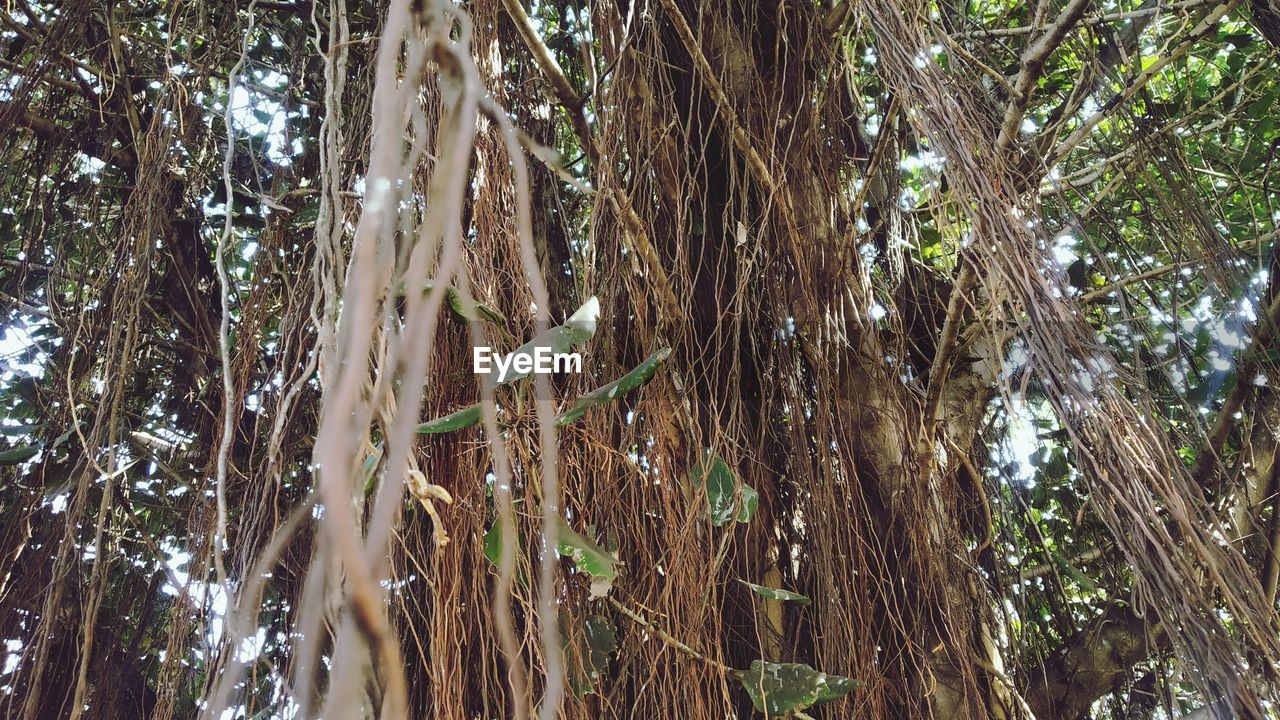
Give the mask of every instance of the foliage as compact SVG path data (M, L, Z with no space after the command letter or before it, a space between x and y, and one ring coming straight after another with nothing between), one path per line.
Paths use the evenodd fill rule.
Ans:
M1247 718L1274 706L1280 509L1275 499L1277 343L1276 182L1279 17L1268 2L969 3L658 0L647 5L492 0L354 3L15 2L0 12L0 630L6 645L0 715L181 718L226 710L260 718L371 713L457 719L525 714L563 689L565 717L1019 717L1181 716L1217 708ZM585 372L549 378L550 415L521 373L482 389L470 366L475 331L503 347L581 352ZM498 425L491 437L481 422L489 391ZM410 478L407 502L388 478Z
M845 677L831 676L814 670L807 665L792 663L770 663L756 660L742 676L741 681L756 708L764 712L766 717L785 716L805 709L815 704L837 700L852 691L857 686L857 682Z
M757 510L759 499L758 493L750 486L740 482L724 460L707 449L702 458L689 473L688 484L694 492L705 493L708 512L713 525L720 527L732 521L749 522Z

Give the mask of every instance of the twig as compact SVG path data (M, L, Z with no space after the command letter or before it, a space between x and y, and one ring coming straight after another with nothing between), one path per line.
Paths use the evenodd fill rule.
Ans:
M606 599L610 605L652 634L657 637L665 644L679 652L704 663L726 674L740 675L742 672L729 667L720 662L707 657L648 621L641 615L627 607L609 595Z
M1060 45L1070 30L1075 27L1092 0L1070 0L1067 6L1043 35L1026 49L1021 60L1021 70L1014 83L1012 95L1005 113L996 145L998 154L1002 154L1008 149L1029 105L1032 90L1039 79L1049 57Z
M573 88L553 55L535 31L529 18L518 0L503 0L503 5L532 54L535 61L546 77L560 103L569 114L572 125L581 145L594 166L597 160L595 145L584 111L584 100Z
M1190 267L1206 261L1205 257L1177 262L1150 269L1134 275L1128 276L1102 287L1079 296L1078 302L1084 304L1097 302L1126 287ZM1252 250L1280 236L1280 231L1274 231L1235 246L1236 250L1243 252Z
M1087 119L1046 157L1045 165L1051 167L1092 133L1096 127L1122 104L1131 98L1165 68L1188 52L1192 46L1210 33L1222 19L1239 5L1242 0L1227 0L1208 13L1189 34L1184 41L1174 48L1165 56L1155 61L1119 93L1106 103L1102 108Z
M1091 26L1111 22L1144 18L1148 16L1185 10L1215 3L1219 0L1184 0L1166 5L1129 11L1090 15L1083 18L1082 24ZM1004 38L1032 34L1037 30L1033 25L1020 27L976 30L953 35L954 39L979 39Z
M952 288L948 303L947 312L933 361L929 372L925 403L923 407L923 417L926 433L931 434L939 412L942 390L954 356L962 315L968 302L968 295L975 283L977 275L973 260L962 258L960 273Z

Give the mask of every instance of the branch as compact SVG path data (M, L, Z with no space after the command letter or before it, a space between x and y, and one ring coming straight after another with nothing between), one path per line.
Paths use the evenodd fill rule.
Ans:
M726 674L739 674L740 672L702 654L647 620L643 616L627 607L611 596L606 596L607 602L624 615L651 633L668 646L690 657L706 664Z
M1201 6L1215 4L1219 0L1181 0L1181 1L1155 7L1122 12L1116 12L1090 15L1083 18L1082 24L1092 26L1113 22L1146 18L1155 15L1196 8ZM1033 25L1020 27L976 30L955 35L954 39L984 39L1013 37L1032 34L1036 29Z
M634 247L643 260L649 273L648 281L657 289L659 305L662 313L661 319L672 323L681 317L680 304L674 293L670 279L655 248L650 241L648 229L635 211L627 197L620 190L606 191L607 200L622 219Z
M1215 475L1226 441L1235 427L1247 399L1254 393L1255 385L1251 380L1275 339L1275 331L1280 322L1280 293L1276 293L1265 316L1258 318L1251 344L1242 354L1235 368L1237 380L1220 407L1215 421L1206 436L1205 444L1200 450L1191 471L1191 477L1207 490L1214 489L1210 482ZM1273 288L1280 282L1280 278L1273 277L1271 283Z
M43 81L54 87L96 100L96 96L87 92L80 84L45 73L37 77L39 81ZM29 69L23 65L0 58L0 67L16 75L25 75Z
M582 100L575 91L549 49L541 40L519 0L503 0L503 6L511 17L539 67L547 77L560 101L567 106L578 107L582 105Z
M1101 288L1083 294L1078 297L1079 304L1089 304L1103 300L1120 290L1129 286L1207 262L1210 258L1202 257L1195 259L1171 263L1157 267L1129 276L1120 279ZM1234 246L1237 251L1242 252L1250 251L1280 236L1280 231L1274 231Z
M997 151L1000 155L1008 149L1029 105L1032 90L1039 79L1049 57L1060 45L1069 31L1077 25L1092 0L1069 0L1068 5L1042 36L1028 47L1022 57L1021 64L1022 68L1014 84L1013 93L1004 117L997 142Z
M130 149L98 149L72 131L44 118L27 111L15 108L12 103L0 102L0 116L7 115L13 117L16 124L29 130L41 138L58 143L68 145L85 154L117 167L127 172L133 171L137 165L136 155Z
M1025 696L1036 718L1074 718L1086 716L1091 705L1099 698L1117 689L1131 674L1133 666L1147 658L1166 643L1167 635L1159 628L1151 638L1147 633L1148 621L1140 617L1127 605L1112 605L1086 627L1069 638L1038 667L1028 672L1029 681Z
M1045 158L1045 167L1051 167L1091 134L1096 127L1122 104L1131 98L1158 74L1189 51L1193 45L1210 34L1219 22L1240 4L1241 0L1226 0L1207 14L1188 35L1185 40L1171 50L1168 54L1154 62L1119 93L1108 101L1100 110L1087 119L1070 135Z
M927 431L931 433L938 416L941 403L942 391L954 357L964 310L970 303L969 293L974 286L977 275L972 259L962 257L960 272L951 290L943 326L928 377L928 382L923 410L923 417Z
M519 0L503 0L503 5L533 56L535 62L546 77L560 103L569 114L575 133L594 167L597 157L594 143L584 112L584 100L574 89L551 52L540 38Z
M1055 571L1057 567L1053 562L1022 569L1018 572L1017 581L1023 582L1047 575ZM1085 565L1100 559L1106 552L1106 548L1096 547L1065 560L1068 565L1075 566Z

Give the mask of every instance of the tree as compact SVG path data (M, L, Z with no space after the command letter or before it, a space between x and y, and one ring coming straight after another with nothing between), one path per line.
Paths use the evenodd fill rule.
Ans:
M0 244L0 301L4 301L0 597L6 717L537 717L1268 717L1277 699L1277 444L1274 148L1279 84L1267 2L917 2L559 2L396 0L374 7L300 1L211 4L16 1L0 17ZM581 353L583 372L500 379L472 372L474 347Z

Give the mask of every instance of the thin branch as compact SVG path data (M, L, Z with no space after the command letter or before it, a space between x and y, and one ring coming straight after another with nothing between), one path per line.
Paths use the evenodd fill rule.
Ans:
M1133 285L1207 262L1208 258L1203 257L1194 259L1172 263L1154 268L1123 278L1098 289L1079 296L1078 302L1082 304L1089 304L1103 300L1120 290ZM1273 231L1246 242L1236 245L1235 249L1241 252L1246 252L1254 249L1280 236L1280 231Z
M569 114L572 125L581 145L594 166L597 159L595 145L584 111L584 99L576 92L551 52L541 40L519 0L503 0L503 5L533 56L534 60L551 85L556 97Z
M607 602L617 610L655 636L665 644L679 652L727 674L736 674L740 672L702 654L650 622L637 612L632 610L611 596L606 596Z
M631 241L632 245L643 260L648 272L647 281L657 290L659 307L667 321L674 321L681 316L679 301L674 293L670 279L655 248L649 238L649 231L624 194L617 190L607 193L607 200L622 219Z
M933 361L928 376L928 383L923 410L923 415L926 431L931 433L940 409L942 391L955 354L960 325L965 307L969 304L968 296L975 284L977 273L972 260L962 258L960 273L952 288L948 303L947 312Z
M63 127L47 119L25 110L20 110L13 114L16 124L27 129L46 140L69 146L82 153L128 172L132 172L137 166L137 158L132 149L126 148L112 149L95 148L71 130ZM0 102L0 114L9 113L13 107L11 103Z
M1048 58L1061 44L1067 35L1078 23L1092 0L1070 0L1067 6L1042 36L1028 47L1022 56L1020 73L1014 83L1013 92L1004 116L996 145L998 154L1005 152L1009 147L1023 119L1031 98L1032 90L1042 74Z
M1205 444L1200 450L1191 471L1191 476L1203 487L1208 487L1218 465L1227 439L1234 428L1245 402L1254 390L1253 376L1261 360L1274 341L1276 327L1280 322L1280 292L1276 294L1264 317L1259 318L1251 344L1241 355L1235 367L1237 380L1220 407L1215 421L1206 436ZM1272 282L1273 287L1280 279L1273 277Z
M1192 9L1202 6L1215 4L1219 0L1181 0L1181 1L1155 7L1122 12L1116 12L1090 15L1083 18L1081 24L1092 26L1113 22L1145 18L1149 16ZM1033 25L1020 27L976 30L957 34L953 36L956 40L967 39L984 39L1005 38L1033 34L1036 29Z
M1212 32L1218 23L1240 4L1241 0L1228 0L1215 8L1205 16L1180 44L1173 48L1168 54L1154 62L1119 93L1110 100L1097 112L1087 119L1070 135L1058 145L1046 159L1045 165L1051 167L1075 147L1089 136L1096 127L1121 105L1132 97L1164 69L1187 53L1191 47Z
M559 100L568 107L581 107L582 100L572 86L548 47L541 40L519 0L502 0L504 7L514 22L523 40L532 53L537 64L551 84Z
M1023 582L1050 574L1056 569L1054 564L1046 563L1029 567L1019 570L1017 577L1018 582ZM1101 547L1096 547L1067 559L1067 563L1072 566L1086 565L1095 561L1104 556L1106 549Z

